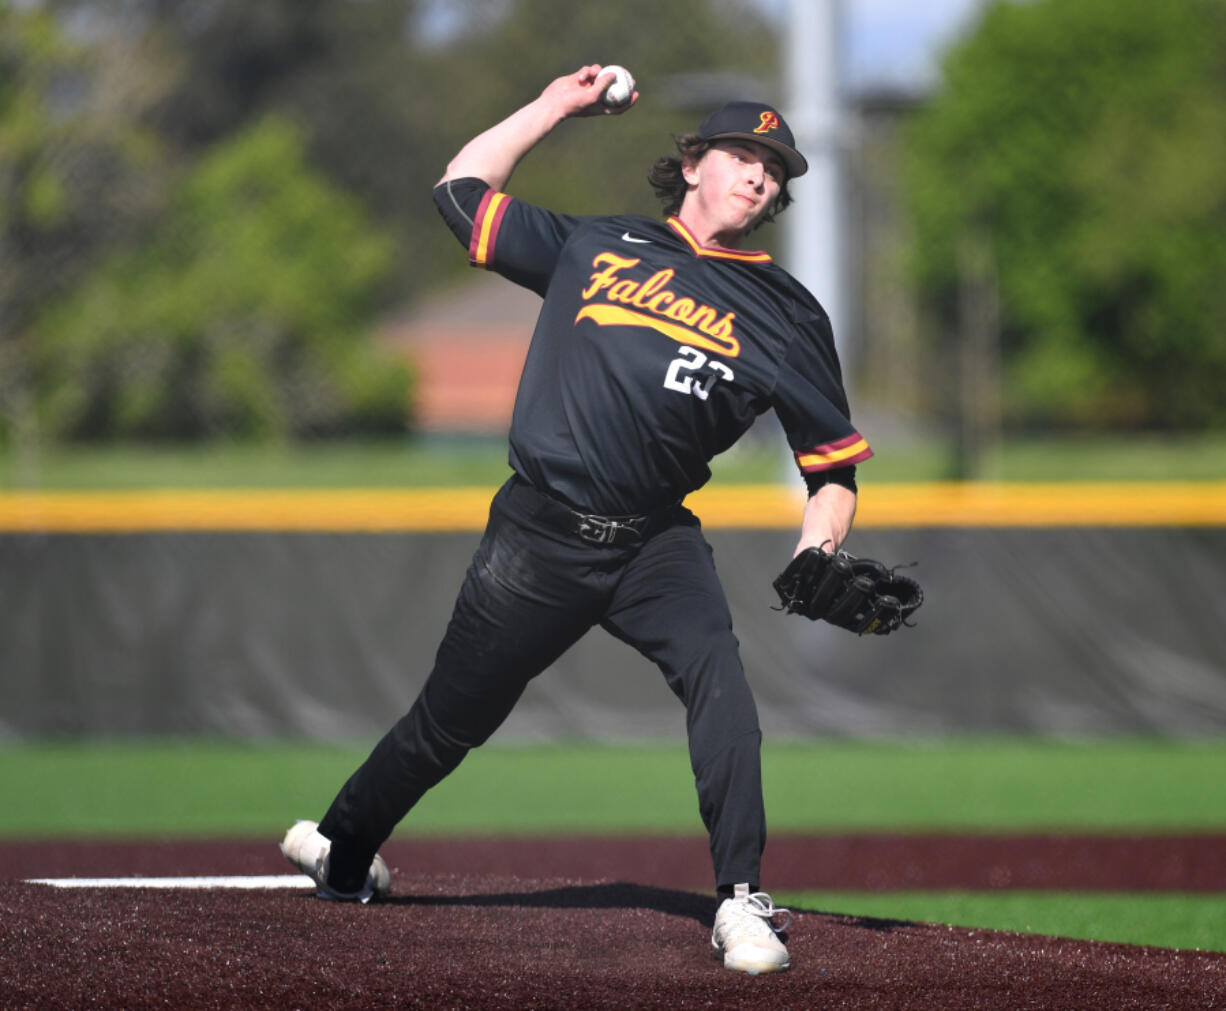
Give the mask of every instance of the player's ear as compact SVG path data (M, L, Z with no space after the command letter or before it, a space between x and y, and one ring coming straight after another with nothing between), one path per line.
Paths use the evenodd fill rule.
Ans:
M697 186L700 180L702 155L697 157L688 154L682 157L681 167L682 175L687 184L691 186Z

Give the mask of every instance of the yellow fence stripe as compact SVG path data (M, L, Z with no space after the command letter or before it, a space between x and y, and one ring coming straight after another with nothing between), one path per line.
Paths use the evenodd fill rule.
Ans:
M994 527L1101 527L1226 526L1226 482L1136 483L1089 482L1034 484L966 484L882 485L864 491L858 524L886 527L913 526Z
M335 532L428 531L476 531L484 527L493 488L384 489L172 490L87 492L0 492L0 532L106 533L176 531L310 531ZM856 528L973 527L1145 527L1226 526L1226 482L1146 483L1085 482L1040 484L980 483L865 484L860 494ZM709 528L798 529L804 502L801 486L767 485L725 485L701 490L686 500Z
M855 528L968 527L1003 527L1226 526L1226 482L1172 483L1063 483L1035 484L953 483L865 484L860 490ZM767 486L732 487L695 493L690 502L707 526L754 527L773 528L798 526L803 505L803 493Z
M234 531L437 531L482 529L487 513L492 490L486 488L392 489L173 490L54 493L11 493L0 496L0 531L49 531L74 533L205 530Z

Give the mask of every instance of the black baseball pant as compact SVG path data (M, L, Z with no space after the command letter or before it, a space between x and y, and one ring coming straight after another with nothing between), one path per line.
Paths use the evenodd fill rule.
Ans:
M563 528L565 508L514 475L493 499L488 525L462 586L433 669L409 712L394 725L342 788L319 826L332 843L329 884L340 891L360 890L375 852L418 800L457 767L469 750L484 743L507 717L529 682L597 623L659 665L670 689L685 704L690 757L703 821L709 833L716 885L757 884L766 831L760 771L760 733L755 703L745 677L726 599L696 517L680 506L639 544L618 546L592 544Z

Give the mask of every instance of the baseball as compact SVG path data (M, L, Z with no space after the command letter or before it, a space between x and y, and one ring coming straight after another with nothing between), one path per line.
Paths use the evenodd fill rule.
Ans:
M627 69L618 65L604 66L600 73L601 78L613 72L616 77L605 92L603 98L606 105L614 107L622 105L629 101L634 92L635 80Z

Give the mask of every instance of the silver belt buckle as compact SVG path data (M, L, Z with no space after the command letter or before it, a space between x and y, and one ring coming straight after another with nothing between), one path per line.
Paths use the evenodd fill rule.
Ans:
M616 521L593 515L578 514L577 534L583 539L596 544L604 544L612 542L620 525Z

